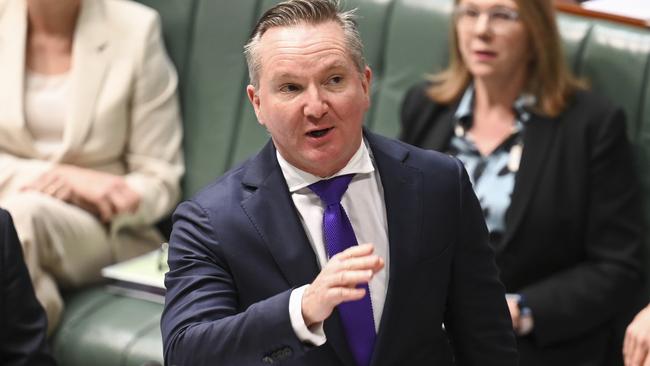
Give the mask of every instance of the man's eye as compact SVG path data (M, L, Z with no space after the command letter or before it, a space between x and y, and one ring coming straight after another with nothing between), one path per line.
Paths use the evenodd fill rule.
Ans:
M339 84L343 81L343 77L339 76L336 76L332 77L328 80L329 84L335 84L333 85Z
M293 84L285 84L280 87L280 91L282 92L291 93L299 91L299 87L297 85Z

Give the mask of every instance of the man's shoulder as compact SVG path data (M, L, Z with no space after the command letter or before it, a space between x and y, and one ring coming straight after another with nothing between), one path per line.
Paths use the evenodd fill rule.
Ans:
M461 163L456 159L447 154L431 150L418 147L399 140L371 133L367 133L373 151L381 151L401 161L408 166L419 170L425 173L438 173L448 171L457 173Z
M204 207L215 206L220 206L225 202L235 200L239 201L244 190L243 179L247 166L247 161L228 171L205 186L189 199Z

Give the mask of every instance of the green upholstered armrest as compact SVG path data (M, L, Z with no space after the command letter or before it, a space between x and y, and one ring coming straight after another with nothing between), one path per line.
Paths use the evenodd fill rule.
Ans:
M100 286L95 288L85 290L66 297L66 307L63 319L52 340L52 350L60 365L70 366L77 365L112 366L139 366L148 361L155 361L162 364L162 338L160 328L160 318L163 306L159 303L120 295Z

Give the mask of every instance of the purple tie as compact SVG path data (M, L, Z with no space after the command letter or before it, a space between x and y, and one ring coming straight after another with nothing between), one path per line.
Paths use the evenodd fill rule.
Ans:
M352 226L340 201L354 175L350 174L320 181L309 186L312 191L317 194L326 205L323 218L324 237L327 253L329 258L346 249L358 244ZM345 302L338 305L338 309L341 317L347 340L358 366L369 366L376 337L374 321L369 289L367 283L356 287L366 289L365 297L357 301Z

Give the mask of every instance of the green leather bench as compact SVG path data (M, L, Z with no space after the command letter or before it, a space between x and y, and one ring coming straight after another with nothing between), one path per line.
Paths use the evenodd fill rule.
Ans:
M270 0L140 0L160 12L168 51L179 72L185 132L184 148L187 168L184 184L184 196L189 197L202 186L257 150L267 138L267 134L257 123L245 94L247 75L242 49L255 21L263 11L277 2ZM447 61L447 37L451 0L347 0L348 7L359 7L359 27L366 46L367 61L374 70L373 103L366 122L370 129L389 136L396 136L398 129L398 113L401 100L407 88L428 73L440 70ZM650 31L612 23L563 14L559 20L569 63L577 73L590 79L593 87L623 106L628 115L629 135L636 148L645 197L650 196ZM52 341L53 352L61 365L141 365L147 361L162 362L162 342L158 324L163 305L114 294L100 286L78 292L67 297L64 318ZM650 200L646 200L646 211L650 213Z

